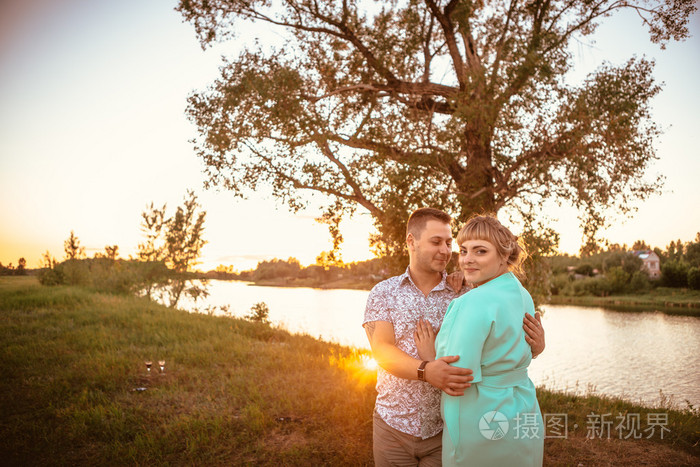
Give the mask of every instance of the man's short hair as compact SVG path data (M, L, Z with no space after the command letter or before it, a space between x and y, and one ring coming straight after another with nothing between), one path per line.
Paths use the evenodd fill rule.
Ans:
M419 239L429 220L436 220L451 225L452 219L450 215L441 210L433 208L419 208L410 215L407 224L406 235L411 234L417 239Z

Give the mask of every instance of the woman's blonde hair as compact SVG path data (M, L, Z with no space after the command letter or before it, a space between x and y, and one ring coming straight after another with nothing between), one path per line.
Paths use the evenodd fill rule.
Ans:
M494 216L488 215L478 215L470 218L460 230L457 236L457 244L460 245L467 240L486 240L495 246L499 255L506 260L509 270L521 278L525 276L522 265L527 257L527 253L521 240L516 236L506 227L501 224Z

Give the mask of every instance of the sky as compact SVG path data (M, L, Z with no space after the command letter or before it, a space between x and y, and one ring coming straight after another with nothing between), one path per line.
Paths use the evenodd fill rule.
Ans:
M107 0L1 0L0 5L0 263L6 265L26 257L28 268L38 267L44 251L61 260L64 256L63 243L73 230L90 256L116 243L122 258L134 253L143 238L140 230L141 214L150 203L168 204L169 212L182 203L187 189L194 190L207 213L201 270L213 269L221 263L244 271L263 259L297 257L302 264L312 264L320 251L332 248L327 228L316 222L318 202L312 199L310 208L295 215L265 192L255 193L246 200L235 198L230 192L204 189L204 166L195 154L191 141L197 130L185 117L186 97L194 90L204 88L217 77L221 55L235 56L244 42L233 41L202 51L193 30L174 9L177 1ZM653 118L664 132L657 142L658 160L647 173L667 177L663 193L637 205L640 210L630 218L616 218L604 235L612 242L631 245L637 238L664 249L672 240L691 241L700 230L700 145L697 137L700 130L700 14L696 11L690 24L691 38L682 43L671 42L664 51L649 41L647 33L633 14L619 15L603 23L594 37L573 46L576 67L572 79L581 79L605 61L620 65L634 55L656 59L655 77L664 87L653 103ZM342 223L344 261L372 258L367 239L373 225L368 214L361 213ZM560 251L577 254L582 239L574 210L552 206L548 214L557 219L553 227L561 233ZM277 34L261 27L241 30L243 40Z

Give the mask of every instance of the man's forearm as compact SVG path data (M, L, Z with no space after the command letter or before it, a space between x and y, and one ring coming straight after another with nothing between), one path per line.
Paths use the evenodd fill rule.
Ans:
M414 380L418 379L417 370L422 361L408 355L403 351L399 349L394 345L386 343L376 343L372 348L374 358L381 367L388 372L397 377Z

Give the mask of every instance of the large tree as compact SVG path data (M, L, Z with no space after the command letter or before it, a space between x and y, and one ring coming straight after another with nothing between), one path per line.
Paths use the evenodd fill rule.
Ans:
M252 41L238 57L224 59L220 78L207 89L190 95L188 113L201 132L195 147L205 163L209 184L225 187L242 196L265 184L294 210L304 206L309 192L322 193L328 200L326 218L339 218L360 208L372 214L379 233L375 240L383 254L402 254L406 214L419 206L441 207L461 220L476 212L498 212L504 208L534 222L545 200L551 200L577 207L585 234L591 239L606 222L603 213L612 208L625 215L636 203L659 190L662 178L646 178L646 170L656 158L654 142L659 131L650 117L650 100L660 91L652 76L653 62L637 57L619 65L606 63L578 84L566 78L573 65L570 42L592 34L600 22L620 9L634 10L657 44L688 37L687 22L694 9L693 0L647 1L589 0L515 0L505 1L415 0L386 2L346 0L181 0L177 10L193 24L203 47L236 36L239 21L255 21L262 27L275 27L286 42L273 48Z

